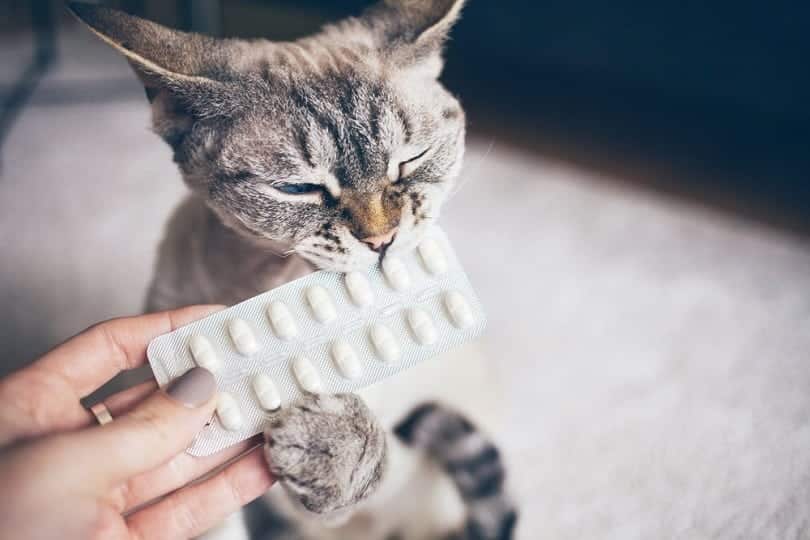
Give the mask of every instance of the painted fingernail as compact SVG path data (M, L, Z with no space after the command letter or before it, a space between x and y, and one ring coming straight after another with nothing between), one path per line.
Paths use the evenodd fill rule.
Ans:
M216 382L212 373L204 368L198 367L194 367L170 383L165 389L166 394L172 399L189 408L196 408L208 402L214 395L216 391Z

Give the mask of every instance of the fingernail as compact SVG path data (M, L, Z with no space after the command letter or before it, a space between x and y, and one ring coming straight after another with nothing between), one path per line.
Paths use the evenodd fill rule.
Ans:
M216 391L216 382L212 373L206 369L199 367L194 367L170 383L165 389L166 394L174 400L189 408L196 408L208 402L214 395Z

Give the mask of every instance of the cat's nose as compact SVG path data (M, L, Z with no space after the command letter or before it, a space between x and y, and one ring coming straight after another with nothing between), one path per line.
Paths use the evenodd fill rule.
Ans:
M380 252L385 248L392 243L399 227L395 227L385 233L361 239L361 242L366 243L373 251Z

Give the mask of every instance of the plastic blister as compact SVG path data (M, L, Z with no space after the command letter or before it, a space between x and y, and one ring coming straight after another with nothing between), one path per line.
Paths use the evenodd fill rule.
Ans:
M383 269L378 265L363 272L338 273L318 271L156 338L148 345L147 356L160 387L197 365L213 370L222 399L215 419L198 434L187 451L194 456L207 456L260 433L268 420L306 392L342 393L362 389L478 337L486 326L485 313L444 233L433 227L417 249L410 253L383 259Z

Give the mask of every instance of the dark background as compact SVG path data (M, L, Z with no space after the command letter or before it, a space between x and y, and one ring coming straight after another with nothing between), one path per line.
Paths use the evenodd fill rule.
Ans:
M778 225L805 231L810 229L810 128L810 5L806 2L678 2L582 1L498 2L491 0L470 0L448 46L445 80L468 107L471 129L537 152L584 164L654 189L699 200ZM269 2L226 0L126 0L106 3L175 27L222 35L290 39L312 31L325 22L360 12L369 1L275 0ZM42 27L43 57L48 56L47 34L71 23L60 2L0 2L0 31L13 33ZM21 72L21 85L1 88L4 101L3 131L12 130L14 117L36 77Z

